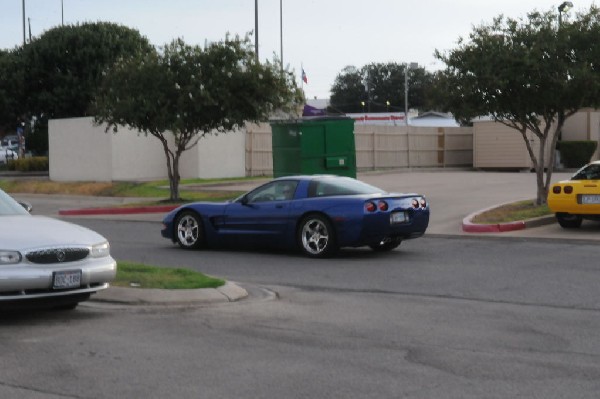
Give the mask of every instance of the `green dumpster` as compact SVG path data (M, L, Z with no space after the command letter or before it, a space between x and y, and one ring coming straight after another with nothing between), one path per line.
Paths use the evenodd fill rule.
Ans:
M271 121L272 137L273 171L274 177L302 174L331 174L352 177L356 178L356 159L354 135L354 119L347 117L305 117L295 120Z

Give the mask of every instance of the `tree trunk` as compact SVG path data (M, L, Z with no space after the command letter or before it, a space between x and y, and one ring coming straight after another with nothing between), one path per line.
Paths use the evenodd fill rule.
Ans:
M179 185L180 181L179 166L180 153L178 150L173 157L173 174L171 182L171 200L176 201L180 200Z
M169 200L173 202L179 200L179 190L178 186L179 180L179 175L178 166L176 160L178 161L169 150L167 141L161 137L161 142L162 142L166 160L169 182L170 192L170 196Z

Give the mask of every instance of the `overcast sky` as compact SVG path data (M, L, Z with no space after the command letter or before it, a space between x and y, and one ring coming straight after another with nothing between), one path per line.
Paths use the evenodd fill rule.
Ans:
M561 1L525 0L440 0L418 1L396 0L281 0L283 4L283 62L295 71L300 85L301 66L305 70L308 80L304 87L307 97L328 98L330 89L337 74L347 65L361 67L372 62L415 62L431 71L443 68L443 64L436 60L433 54L436 49L442 51L454 48L459 37L467 37L473 26L491 22L494 17L502 14L515 18L525 17L528 12L556 10ZM156 45L161 45L181 36L188 44L204 45L205 41L218 41L228 32L242 35L255 29L255 0L0 0L0 49L10 49L23 43L23 19L22 6L25 1L26 35L39 36L46 30L61 24L74 24L85 22L110 21L136 29ZM259 55L261 60L271 59L274 53L280 55L280 0L258 0L258 13ZM595 2L573 0L574 8L570 13L587 10Z

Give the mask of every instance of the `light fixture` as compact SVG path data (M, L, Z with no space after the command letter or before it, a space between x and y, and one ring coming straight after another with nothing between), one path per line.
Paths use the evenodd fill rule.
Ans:
M573 3L569 1L565 1L558 7L558 11L561 13L563 12L567 12L569 9L573 7Z
M558 23L559 27L561 26L562 22L562 14L567 12L567 11L573 7L573 3L569 1L564 1L558 8L559 13L558 16Z

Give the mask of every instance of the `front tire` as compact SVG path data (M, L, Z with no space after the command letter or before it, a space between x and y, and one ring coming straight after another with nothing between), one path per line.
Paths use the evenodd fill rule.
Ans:
M180 247L186 249L196 249L204 247L204 234L202 221L200 215L192 211L183 211L177 218L175 224L175 234L176 240Z
M566 213L556 213L556 217L559 224L562 228L569 229L579 228L581 226L583 218L579 215L575 215Z
M298 244L304 254L313 258L322 258L330 256L337 251L335 232L329 220L325 217L321 215L309 215L302 220L298 228L297 237Z
M390 251L396 248L401 244L402 240L402 239L398 237L393 237L395 238L387 238L383 240L377 244L372 244L368 246L373 250L377 252L383 252Z

